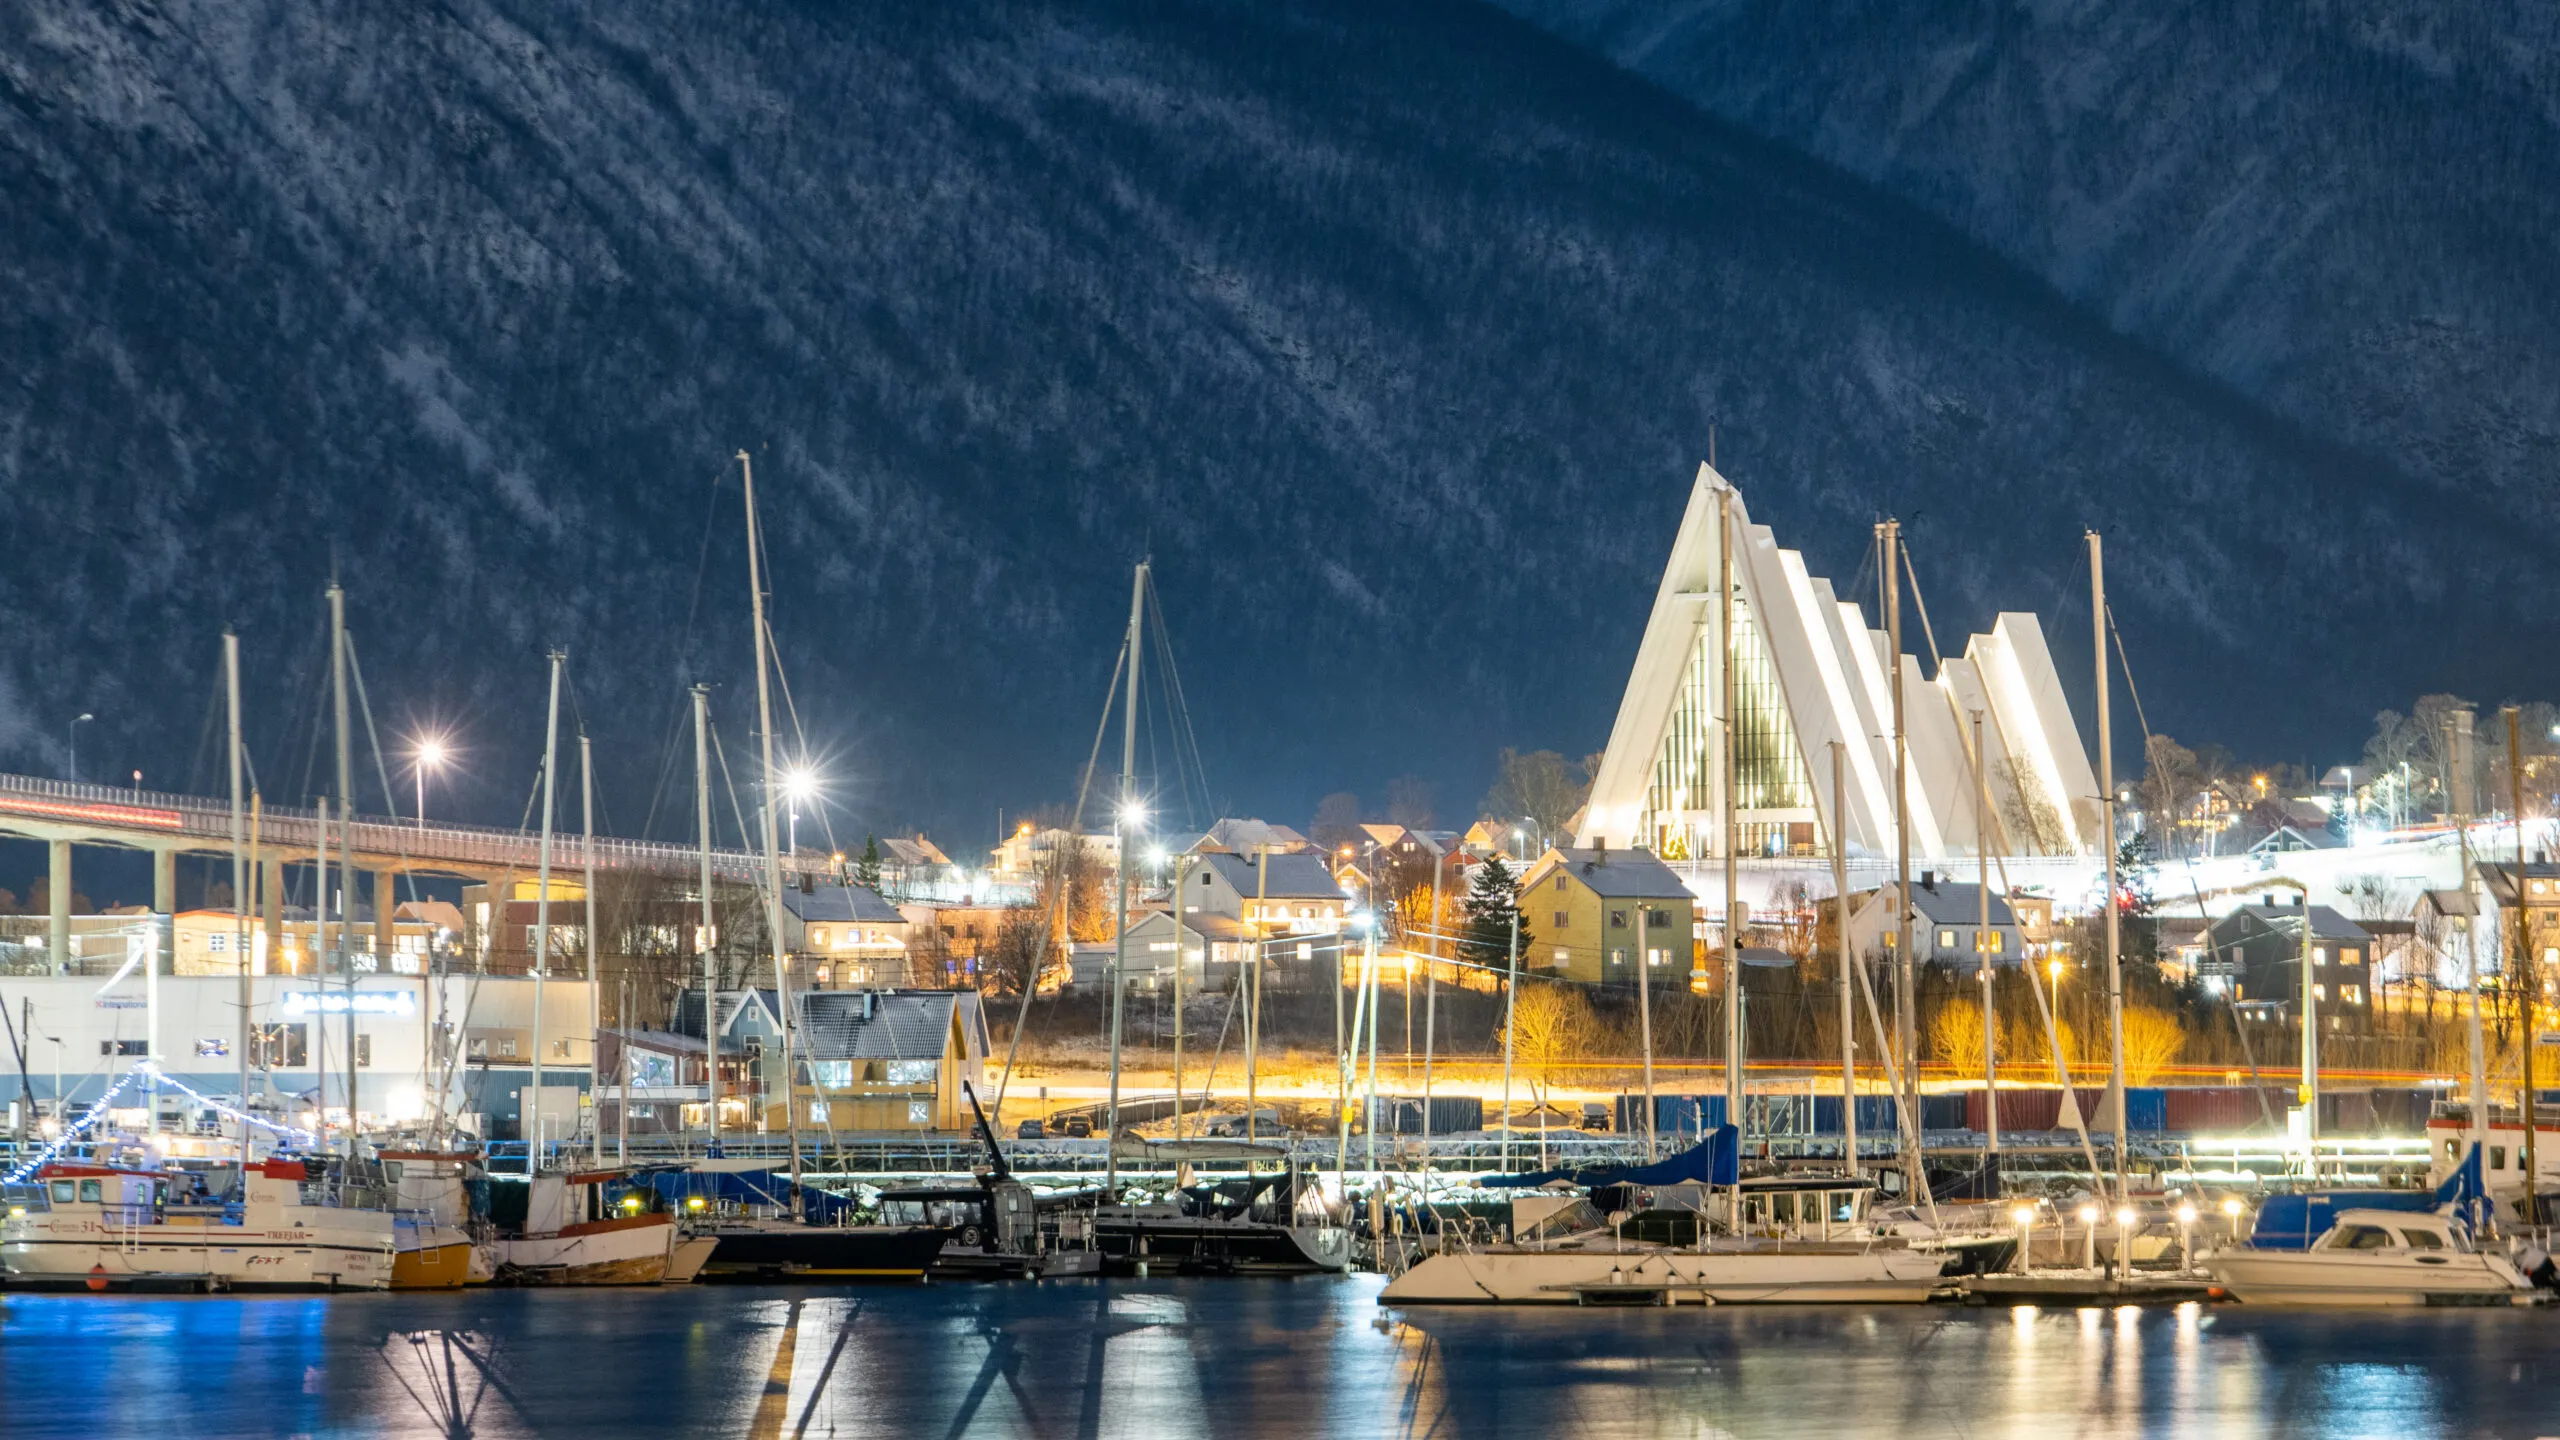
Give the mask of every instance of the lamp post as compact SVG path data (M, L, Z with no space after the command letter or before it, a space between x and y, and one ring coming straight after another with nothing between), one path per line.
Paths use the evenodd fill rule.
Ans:
M2031 1236L2035 1213L2033 1206L2021 1205L2012 1209L2011 1216L2019 1231L2019 1239L2017 1272L2024 1275L2030 1271Z
M421 738L416 744L413 755L413 781L415 792L415 814L422 831L424 827L424 774L429 768L441 771L447 752L445 742L441 737L432 735Z
M789 806L788 817L789 850L796 856L797 852L797 824L802 803L814 797L816 789L815 775L804 766L788 771L784 778L785 797Z
M78 779L77 760L77 730L79 725L93 721L95 717L92 713L83 712L71 721L67 727L69 744L68 771L68 779L76 783Z

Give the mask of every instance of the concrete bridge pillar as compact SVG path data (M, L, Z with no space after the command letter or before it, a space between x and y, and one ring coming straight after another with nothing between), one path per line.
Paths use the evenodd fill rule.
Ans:
M48 843L49 861L49 955L55 975L67 974L71 957L70 923L72 884L71 843L67 840L53 840Z
M260 861L261 925L265 940L266 961L269 973L281 973L283 932L281 916L284 890L284 862L281 857L269 856Z
M176 903L176 869L177 853L173 850L158 850L153 852L153 911L163 915L174 915Z
M372 900L375 914L374 949L378 973L388 974L393 971L392 957L396 950L396 873L388 869L372 871Z

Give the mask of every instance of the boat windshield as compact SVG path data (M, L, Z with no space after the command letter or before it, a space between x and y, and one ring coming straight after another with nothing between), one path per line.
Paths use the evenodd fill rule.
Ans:
M6 1213L12 1215L47 1212L51 1208L47 1188L40 1184L22 1184L0 1187L0 1204L5 1204Z
M1577 1198L1570 1203L1541 1217L1525 1227L1514 1237L1516 1243L1534 1244L1563 1239L1606 1227L1607 1222L1586 1198Z

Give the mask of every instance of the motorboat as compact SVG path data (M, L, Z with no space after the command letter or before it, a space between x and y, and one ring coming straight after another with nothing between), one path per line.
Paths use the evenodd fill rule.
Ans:
M1182 1166L1241 1161L1244 1174L1203 1183L1176 1184L1162 1201L1098 1205L1094 1213L1095 1238L1106 1270L1120 1275L1162 1269L1178 1273L1258 1275L1336 1273L1348 1270L1354 1254L1347 1205L1324 1192L1285 1147L1224 1140L1153 1142L1122 1139L1122 1153L1139 1164Z
M678 1228L673 1215L653 1204L650 1190L625 1169L541 1172L530 1177L490 1174L491 1251L499 1281L516 1284L586 1286L659 1285L676 1276Z
M2302 1250L2233 1246L2204 1253L2200 1261L2222 1293L2244 1304L2275 1306L2375 1306L2522 1305L2535 1303L2540 1295L2525 1274L2505 1256L2481 1251L2460 1221L2432 1213L2379 1209L2347 1209L2336 1214L2330 1227Z
M79 1286L93 1290L137 1288L379 1290L392 1284L398 1248L394 1217L385 1210L337 1203L323 1161L275 1156L247 1168L236 1202L213 1196L198 1171L133 1169L78 1163L47 1163L26 1183L7 1186L6 1217L0 1219L0 1268L14 1286Z

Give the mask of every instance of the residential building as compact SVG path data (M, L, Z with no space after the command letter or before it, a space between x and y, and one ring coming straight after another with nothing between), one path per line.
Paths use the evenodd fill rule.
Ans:
M2528 942L2536 976L2548 995L2560 980L2560 866L2543 857L2524 865L2521 900ZM2515 949L2518 901L2517 867L2512 863L2482 862L2475 865L2486 910L2479 924L2484 974L2502 973Z
M1035 879L1047 868L1052 854L1072 839L1081 844L1094 864L1105 871L1117 870L1120 843L1115 832L1089 832L1071 837L1063 828L1037 828L1026 822L997 846L992 855L992 867L998 879L1019 881Z
M1315 846L1304 834L1290 827L1253 818L1241 819L1228 818L1217 821L1205 832L1185 839L1175 852L1192 854L1220 852L1250 857L1265 848L1277 853L1299 853L1312 850Z
M1881 855L1892 848L1896 813L1891 667L1901 667L1910 773L1904 799L1912 852L1924 860L1979 853L2089 854L2098 842L2097 784L2038 622L2032 613L2005 613L1929 675L1916 655L1892 656L1855 601L1810 573L1801 554L1779 548L1769 528L1752 524L1742 498L1712 466L1700 466L1587 805L1573 832L1579 846L1642 844L1668 860L1817 853L1822 836L1845 835L1852 851ZM1971 720L1980 714L1991 808L1977 816ZM1722 834L1726 737L1733 745L1735 835ZM1830 746L1844 746L1847 810L1835 816ZM1734 695L1720 694L1728 653L1733 657ZM1731 536L1718 535L1729 508Z
M881 887L887 894L902 895L952 880L959 869L933 842L920 833L915 835L879 837L876 842L879 851Z
M2415 903L2413 948L2403 974L2408 978L2425 978L2440 987L2462 989L2490 972L2489 961L2495 958L2487 936L2477 933L2483 911L2476 893L2467 887L2423 890Z
M1986 898L1980 884L1950 880L1933 871L1923 871L1911 890L1910 925L1915 956L1921 963L1947 963L1971 972L1984 958L1997 967L2020 964L2029 956L2029 939L2008 896L1994 889L1988 896L1989 927L1982 926ZM1891 954L1900 945L1901 913L1899 884L1889 882L1854 899L1850 909L1850 940L1854 953L1873 958ZM2045 925L2050 926L2050 901L2045 902Z
M1695 898L1676 873L1647 851L1558 847L1540 856L1522 876L1517 903L1534 938L1522 963L1561 979L1632 984L1639 973L1650 973L1657 982L1685 983L1694 955Z
M873 891L854 884L810 884L805 888L786 885L782 893L785 948L809 962L804 982L813 989L853 988L906 981L910 921L903 912Z
M963 1085L983 1090L985 1063L990 1053L989 1032L979 996L974 991L873 989L798 993L800 1021L796 1037L805 1069L795 1095L804 1129L844 1132L961 1131L972 1123ZM768 1115L768 1128L776 1128L780 1116Z
M2199 974L2227 976L2235 985L2237 1001L2257 1012L2300 1016L2305 909L2300 899L2287 904L2270 894L2263 903L2242 905L2219 919L2206 931ZM2369 931L2327 906L2309 906L2313 998L2327 1031L2363 1032L2371 1029L2373 938Z

